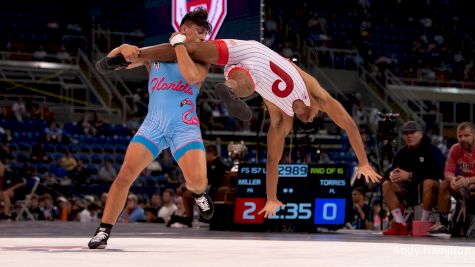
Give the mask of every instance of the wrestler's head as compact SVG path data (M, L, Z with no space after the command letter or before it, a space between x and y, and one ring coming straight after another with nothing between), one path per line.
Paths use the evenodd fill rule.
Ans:
M470 152L473 150L475 143L475 126L470 122L462 122L457 128L457 136L458 142L463 149Z
M208 14L206 10L202 8L198 8L186 14L183 18L180 25L180 33L186 36L185 42L190 42L203 41L206 39L206 35L211 32L212 26L207 20Z
M302 100L298 99L293 102L292 107L295 114L298 119L305 123L309 123L313 121L314 118L318 115L319 109L315 107L307 106Z

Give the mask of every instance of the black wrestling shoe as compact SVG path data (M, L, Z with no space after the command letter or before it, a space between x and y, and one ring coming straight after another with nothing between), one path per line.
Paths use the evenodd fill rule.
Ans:
M98 71L102 74L105 74L110 71L126 69L130 62L127 62L124 56L120 54L120 55L111 58L109 57L105 57L101 59L97 62L95 66Z
M102 249L106 248L108 239L109 239L110 233L110 229L103 227L99 227L96 231L96 232L93 238L89 241L88 245L90 249Z
M216 84L215 92L218 97L224 102L232 116L242 121L247 121L251 120L252 116L252 112L248 105L235 94L232 89L223 83Z
M195 193L192 194L195 201L200 210L200 214L205 220L209 220L213 217L214 211L214 205L211 199L208 194L205 192L200 195L194 194Z

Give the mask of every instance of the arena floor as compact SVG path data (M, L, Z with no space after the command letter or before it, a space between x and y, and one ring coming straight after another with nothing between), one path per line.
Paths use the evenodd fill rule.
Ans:
M98 224L92 224L53 222L11 222L0 224L0 266L16 267L25 266L65 266L69 267L82 266L239 266L243 267L258 266L399 266L472 266L475 255L475 240L402 237L386 237L374 232L341 230L333 233L262 233L210 231L204 227L197 229L171 229L159 224L117 224L106 250L88 250L87 243Z

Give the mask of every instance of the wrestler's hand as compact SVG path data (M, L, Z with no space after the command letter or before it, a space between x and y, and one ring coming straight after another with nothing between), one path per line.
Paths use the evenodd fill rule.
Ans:
M280 207L285 207L285 205L281 202L278 200L268 200L265 205L265 207L258 212L258 215L264 213L264 218L268 218L271 216L275 216L277 211L277 208Z
M123 55L127 62L132 62L136 61L140 54L140 50L139 47L132 45L126 44L124 44L120 46L120 51L122 55Z
M375 183L380 181L382 177L382 176L375 172L373 168L368 164L362 164L364 165L359 165L357 168L356 178L361 178L362 174L364 176L367 183L370 182L370 181Z

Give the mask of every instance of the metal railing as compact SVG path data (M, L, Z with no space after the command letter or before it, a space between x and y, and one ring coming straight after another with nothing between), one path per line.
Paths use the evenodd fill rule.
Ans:
M475 82L455 81L448 81L428 80L416 78L412 78L398 77L398 79L406 85L422 86L439 87L447 87L475 89Z
M89 71L89 76L87 80L89 85L91 89L104 107L110 107L112 98L110 89L107 85L99 76L99 75L90 61L84 53L80 50L79 49L78 54L78 55L80 59L87 67ZM106 94L106 99L105 99L101 96L97 90L91 83L92 79L91 75L94 75L94 77L99 83L99 84L102 88Z
M325 53L329 53L331 61L327 63L331 63L325 66L326 67L335 69L337 65L336 60L336 56L334 55L341 54L345 56L354 56L358 55L358 50L354 49L337 49L335 48L323 47L305 46L304 49L306 56L306 58L307 64L312 62L318 66L322 66L319 54L323 55L324 57Z
M411 103L416 107L420 114L419 116L422 116L428 109L427 105L415 94L412 91L408 90L400 90L400 95L401 93L405 100ZM385 70L384 76L385 74L386 88L389 84L398 85L404 85L404 82L396 76L389 70Z
M399 112L403 113L403 118L400 117L400 121L406 119L406 120L411 119L423 124L423 118L418 114L412 111L405 101L392 91L387 89L386 86L382 85L377 79L362 66L358 66L358 76L360 80L365 84L370 92L373 92L383 100L381 103L389 110L393 112Z
M60 59L57 54L45 54L45 56L40 58L36 58L34 57L34 53L14 52L4 51L0 51L0 60L8 60L27 61L48 62L62 63L69 64L77 64L78 60L78 56L75 56L71 55L70 54L71 58L70 60Z
M70 122L77 121L82 117L85 112L98 112L96 113L107 115L107 120L112 123L124 123L120 109L110 108L95 107L73 106L50 106L49 109L55 114L60 114L55 116L58 122Z
M347 101L349 101L347 97L344 93L324 72L320 70L319 66L318 55L318 48L312 49L314 48L308 48L305 53L306 55L305 67L307 71L314 72L315 72L330 85L332 90L335 94L340 96ZM330 88L325 88L328 89Z

